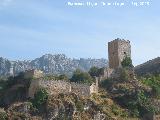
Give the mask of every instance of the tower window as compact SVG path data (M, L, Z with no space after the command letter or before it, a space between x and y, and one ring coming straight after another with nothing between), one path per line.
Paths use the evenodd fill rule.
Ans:
M126 52L123 53L126 55Z

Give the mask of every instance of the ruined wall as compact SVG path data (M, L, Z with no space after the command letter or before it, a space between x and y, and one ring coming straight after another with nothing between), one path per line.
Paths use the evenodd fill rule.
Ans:
M28 92L28 97L30 98L34 98L34 94L35 94L39 87L39 82L41 81L37 80L32 80L30 84L30 86Z
M43 77L44 74L43 71L39 70L34 70L34 76L32 77L37 78Z
M43 71L39 70L26 70L24 74L24 77L25 79L34 78L32 77L37 78L43 77Z
M86 84L73 83L73 82L71 83L64 80L65 81L61 80L51 80L39 79L35 79L37 80L32 80L32 81L29 88L28 97L34 98L34 95L40 87L45 88L50 95L62 93L66 94L69 93L73 92L74 93L80 96L87 96L87 97L91 95L93 93L98 93L98 83L93 83L91 86Z
M98 93L98 85L94 83L90 86L90 94L94 93Z
M107 67L104 71L104 78L108 78L112 77L112 75L114 71L114 69L108 68Z
M126 56L131 57L131 48L130 41L127 40L127 41L119 39L116 39L108 43L108 54L109 64L109 68L111 68L115 69L119 67L121 67L121 63Z
M86 84L85 84L71 83L71 91L76 94L80 96L90 96L90 86Z
M40 84L38 84L42 87L46 88L49 94L52 94L50 95L55 94L64 93L65 94L71 92L71 87L70 83L62 80L40 80Z

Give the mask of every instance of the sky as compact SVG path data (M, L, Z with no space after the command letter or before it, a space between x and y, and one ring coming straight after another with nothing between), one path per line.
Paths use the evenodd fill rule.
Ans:
M114 2L114 0L46 0L0 0L0 56L7 58L11 60L29 60L34 59L41 56L45 54L60 54L64 53L71 58L108 58L107 43L117 38L125 39L130 40L132 48L132 56L133 64L136 65L140 64L156 57L160 56L160 6L160 0L148 0L151 4L137 7L130 4L123 6L103 6L101 5L93 7L84 5L85 6L69 6L67 2L84 2L88 1L93 3L102 1L106 3L109 2ZM119 2L124 2L131 3L131 0L115 0ZM134 2L137 0L133 0Z

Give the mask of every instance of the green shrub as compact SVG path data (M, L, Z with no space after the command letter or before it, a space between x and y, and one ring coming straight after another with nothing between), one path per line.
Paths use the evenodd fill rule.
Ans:
M102 75L104 75L104 68L91 67L88 73L90 74L90 77L91 75L94 79L94 77L98 77Z
M160 76L158 75L149 75L151 76L141 77L140 79L142 83L146 85L151 87L152 89L152 94L154 97L159 98L160 96Z
M131 58L129 57L125 57L123 61L121 63L122 67L133 67Z
M33 100L32 101L33 106L37 108L39 108L39 106L40 106L44 103L45 103L48 97L48 93L47 93L46 89L40 88L35 95Z
M84 108L84 106L82 102L81 101L77 101L75 105L76 105L77 111L82 112L83 112Z
M152 92L155 97L160 97L160 86L156 85L155 85L153 86L152 87Z
M116 105L112 105L111 108L113 113L117 116L117 115L121 115L121 112Z
M92 84L90 83L94 82L94 80L90 75L90 74L86 72L82 72L81 70L76 70L73 74L72 78L69 80L72 82L76 82L83 83Z

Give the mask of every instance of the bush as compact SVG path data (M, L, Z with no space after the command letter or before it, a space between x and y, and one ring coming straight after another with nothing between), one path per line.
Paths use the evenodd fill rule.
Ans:
M152 93L153 97L159 98L160 96L160 76L159 75L155 76L156 75L149 75L151 76L141 77L140 79L142 83L146 85L151 87L152 89Z
M77 111L82 112L83 112L84 108L84 106L82 102L81 101L77 101L75 105L76 105Z
M102 75L104 75L104 68L101 68L94 67L90 68L90 69L88 73L90 74L90 76L94 77L98 77Z
M156 97L160 97L160 87L158 85L154 85L153 87L152 85L152 92L155 98Z
M44 103L45 103L48 97L48 93L47 93L46 89L40 88L35 95L33 100L32 101L33 106L37 108L38 108Z
M94 80L89 74L90 73L85 72L82 72L81 70L76 70L73 74L72 78L69 80L72 82L87 83L90 84L95 81Z
M123 61L121 63L122 67L133 67L131 58L129 57L125 57Z
M68 77L64 74L60 75L58 77L59 80L68 80Z
M100 82L100 87L101 87L105 89L109 90L112 85L114 81L113 79L107 79Z

